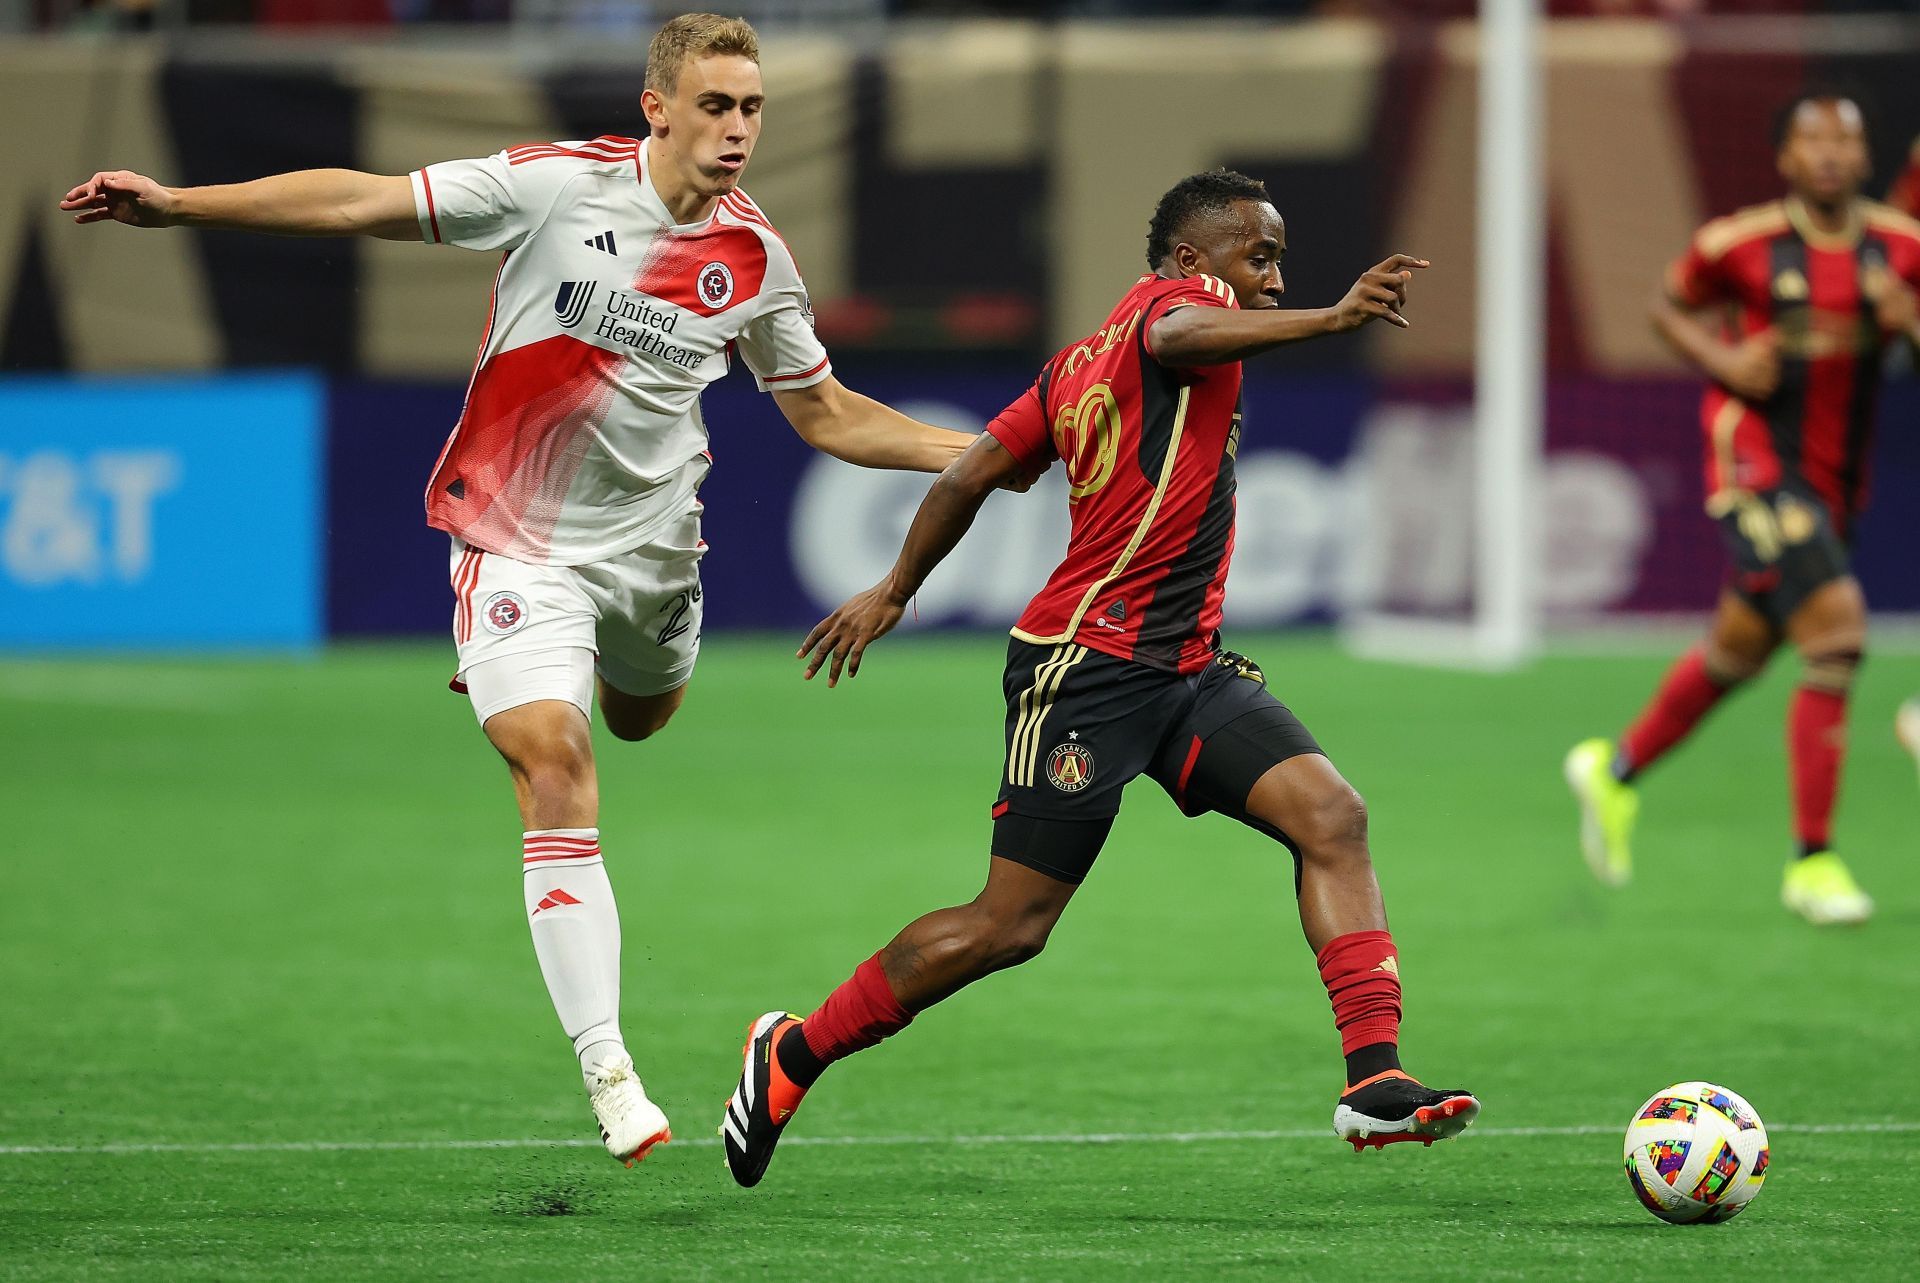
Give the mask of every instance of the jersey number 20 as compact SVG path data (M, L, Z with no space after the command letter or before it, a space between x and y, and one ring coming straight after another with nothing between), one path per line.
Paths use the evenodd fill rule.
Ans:
M1116 462L1121 432L1121 418L1117 401L1109 385L1103 382L1091 386L1073 406L1062 406L1055 419L1052 434L1071 484L1070 504L1096 492L1110 482Z

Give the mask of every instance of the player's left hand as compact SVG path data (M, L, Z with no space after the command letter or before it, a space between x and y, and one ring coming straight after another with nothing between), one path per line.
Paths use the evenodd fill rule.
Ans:
M1394 254L1357 279L1343 299L1331 310L1335 332L1351 331L1375 319L1382 319L1399 328L1410 328L1411 324L1401 313L1405 305L1407 287L1412 278L1412 269L1424 269L1430 266L1430 261L1403 254Z
M865 648L893 629L903 616L906 604L895 597L890 583L884 582L851 598L811 630L797 654L798 658L809 659L803 677L809 681L830 658L828 687L836 686L844 668L849 677L857 675Z

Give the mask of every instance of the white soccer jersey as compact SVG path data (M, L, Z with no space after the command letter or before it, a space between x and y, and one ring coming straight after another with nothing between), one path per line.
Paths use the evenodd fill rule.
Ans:
M828 356L813 332L810 304L792 256L763 213L742 191L723 196L705 221L675 226L647 175L647 143L610 136L587 141L519 146L486 158L433 164L411 174L418 220L426 242L504 252L489 319L462 414L428 483L428 522L481 549L536 564L582 565L629 551L687 512L711 461L698 394L726 372L735 346L764 390L809 387L830 375Z

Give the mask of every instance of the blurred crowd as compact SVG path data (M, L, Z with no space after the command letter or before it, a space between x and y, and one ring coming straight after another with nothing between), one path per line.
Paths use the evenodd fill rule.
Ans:
M157 26L254 25L269 27L387 27L417 24L497 24L517 20L600 31L646 31L689 5L638 0L0 0L0 28L39 30L143 30ZM1480 0L735 0L715 6L766 24L838 23L887 17L1134 18L1362 16L1435 19L1471 16ZM1551 16L1634 16L1682 19L1701 16L1920 13L1920 0L1542 0Z

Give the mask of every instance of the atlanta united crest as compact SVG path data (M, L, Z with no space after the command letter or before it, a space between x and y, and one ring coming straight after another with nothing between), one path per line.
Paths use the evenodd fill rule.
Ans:
M1094 772L1093 756L1086 747L1078 743L1063 743L1054 749L1048 759L1047 770L1048 780L1059 790L1069 793L1081 791L1091 782Z
M528 613L526 603L519 595L510 591L501 591L490 596L483 605L481 615L483 625L490 633L503 636L514 632L525 623Z
M725 263L713 260L702 268L697 279L698 295L705 305L716 310L722 308L732 299L735 287L732 273Z

